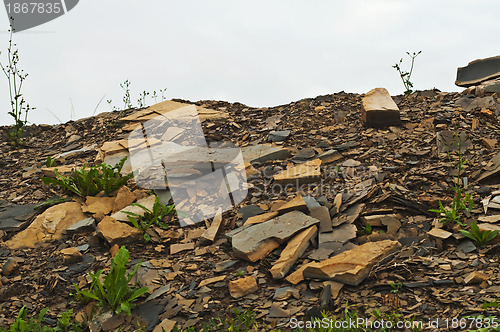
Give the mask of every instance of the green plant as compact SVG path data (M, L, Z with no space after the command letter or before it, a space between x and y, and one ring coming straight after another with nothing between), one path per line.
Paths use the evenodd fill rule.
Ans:
M418 52L414 52L411 54L408 52L405 53L411 58L411 64L410 71L406 72L401 69L401 66L403 61L402 57L399 62L400 63L397 63L393 66L392 67L396 69L398 72L403 82L405 89L406 89L404 93L406 95L410 94L414 91L412 89L414 84L410 81L413 70L415 58L422 52L420 51Z
M390 285L392 289L391 290L390 292L395 294L399 293L401 289L403 284L401 282L397 282L397 283L392 282L388 285Z
M234 272L232 275L235 277L241 277L245 275L245 271L243 270L239 270L241 271Z
M33 318L27 319L27 310L24 305L19 312L15 322L7 330L0 327L0 332L82 332L82 327L80 323L72 320L73 309L68 310L61 314L60 318L58 318L56 327L52 328L43 323L44 317L48 311L48 308L43 309Z
M143 215L128 211L123 211L132 225L143 232L144 241L149 243L150 239L150 235L146 231L153 225L158 226L163 229L167 229L169 225L161 221L163 218L171 213L174 209L174 204L168 206L161 203L158 196L156 196L155 201L151 210L138 203L132 203L131 206L136 206L140 208L144 211Z
M254 311L250 310L241 311L236 308L232 308L232 312L227 318L223 319L219 318L211 319L203 325L202 330L204 332L236 332L257 331L261 331L256 321L256 314ZM181 331L186 332L192 332L196 331L193 327L189 327ZM173 332L180 332L176 326L173 330Z
M460 230L461 233L467 237L475 242L478 246L482 248L483 247L489 242L495 238L500 232L500 230L493 230L495 231L487 230L480 230L476 222L472 222L470 226L471 232L470 232L466 230Z
M461 181L462 172L463 172L466 161L463 157L462 152L462 142L455 128L455 131L453 135L453 141L455 141L457 145L458 163L457 161L456 176L453 182L453 186L452 188L455 193L452 202L451 207L448 209L444 207L441 201L439 201L439 209L430 209L429 211L441 214L444 217L439 221L446 225L457 223L464 227L466 225L460 221L460 213L464 211L469 212L472 210L474 202L471 194L464 192L465 187L462 186ZM452 165L452 162L450 151L450 146L447 146L447 153L448 159Z
M366 224L368 225L363 226L361 232L360 230L360 234L363 234L368 235L372 234L373 229L371 225L370 224Z
M122 99L122 100L124 103L124 110L128 109L133 108L133 106L131 102L130 89L130 85L131 83L128 79L121 83L120 86L124 91L124 95Z
M491 302L484 302L482 306L483 309L487 310L488 308L495 307L500 307L500 305L496 299L495 301Z
M28 113L35 108L29 106L26 102L21 91L24 82L28 76L28 75L18 68L19 58L19 51L13 41L13 31L10 29L10 38L7 50L8 63L4 66L0 61L0 67L8 81L11 110L7 113L14 118L14 124L12 129L8 131L7 135L11 145L17 147L25 143L22 139L28 120Z
M63 188L72 192L81 197L94 196L103 191L108 195L122 186L130 179L133 177L133 172L123 177L120 173L127 158L125 156L119 163L114 166L111 166L104 163L91 167L87 169L85 165L79 170L73 170L69 177L61 176L55 168L56 178L48 177L43 177L42 179L43 183L48 184L58 185Z
M51 157L52 156L48 156L45 163L46 167L52 167L56 166L56 159Z
M491 315L486 317L482 315L476 316L465 316L460 320L456 322L457 327L461 327L462 322L465 324L466 328L469 327L468 332L500 332L500 324L497 316L493 316ZM478 328L473 330L472 331L471 327Z
M102 283L100 277L104 270L98 270L95 274L90 273L92 280L89 290L80 290L77 284L74 284L76 291L75 298L83 303L87 303L92 300L98 301L100 305L107 305L118 314L123 312L131 316L131 310L133 306L132 302L136 301L141 296L150 290L146 287L138 288L130 287L129 283L137 272L142 262L136 265L132 272L127 274L126 266L129 259L129 252L123 245L118 251L116 255L111 261L111 268L109 274L104 277L104 283Z
M37 210L41 208L47 208L51 206L66 202L71 201L71 198L65 197L61 198L50 199L44 202L38 204L34 206L34 210Z
M138 102L139 108L143 108L146 104L146 96L149 95L149 92L143 91L139 96Z

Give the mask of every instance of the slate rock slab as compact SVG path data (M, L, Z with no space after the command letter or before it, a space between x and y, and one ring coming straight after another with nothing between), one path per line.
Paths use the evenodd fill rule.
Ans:
M35 205L31 204L23 205L10 204L6 205L0 209L0 230L7 231L15 231L24 228L31 218L36 215L37 211L33 210Z
M371 90L363 97L362 102L363 107L362 109L361 118L367 127L382 128L392 126L400 125L401 121L398 107L386 89L382 88L376 88Z
M457 77L455 83L457 86L466 87L474 85L498 77L500 77L500 56L478 59L471 62L465 67L459 67L457 70Z
M319 220L306 215L299 211L293 211L283 215L262 223L242 227L240 231L234 232L227 234L231 239L233 250L235 257L241 258L249 261L254 262L264 257L284 242L301 230L308 228L319 223Z

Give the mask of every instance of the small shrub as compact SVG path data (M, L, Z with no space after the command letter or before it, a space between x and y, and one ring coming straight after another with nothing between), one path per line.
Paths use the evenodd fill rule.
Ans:
M57 321L57 326L53 328L44 324L43 321L44 317L48 311L48 308L42 309L38 315L33 318L27 319L27 310L24 305L19 312L15 322L10 326L8 330L0 327L0 332L82 332L82 327L80 323L72 319L73 310L71 309L61 314Z
M56 159L49 156L48 156L45 163L46 167L52 167L56 166Z
M67 177L60 175L56 169L54 170L57 178L47 177L42 178L43 183L57 185L81 197L94 196L103 191L108 195L122 186L130 179L133 177L133 172L123 177L120 173L127 158L125 156L117 165L111 166L104 163L87 169L85 165L79 170L75 170Z
M76 291L75 298L85 304L93 300L98 301L100 305L108 306L118 314L123 312L130 316L134 301L150 290L146 287L138 288L130 287L129 283L137 272L142 262L136 265L133 271L127 275L126 268L129 258L129 252L123 245L118 251L116 255L111 261L111 268L109 274L104 277L104 283L101 283L100 277L104 270L98 270L95 274L90 273L92 280L89 290L81 290L74 283Z
M475 242L478 246L482 248L483 247L489 242L495 238L500 232L500 230L490 231L492 230L480 230L476 222L473 222L470 227L471 231L470 232L466 230L460 230L461 233L467 237Z
M157 195L154 203L152 210L149 209L138 203L133 203L130 205L139 207L144 211L144 215L140 215L136 213L127 211L123 211L132 225L143 232L144 241L149 243L150 239L150 235L146 231L153 225L158 226L163 229L167 229L169 225L161 221L163 218L171 213L174 209L174 204L168 206L161 204Z
M403 71L400 66L402 65L403 60L401 57L400 61L393 66L398 72L403 82L405 89L406 89L404 93L406 95L410 94L414 91L412 89L414 84L410 81L413 70L415 58L422 52L420 51L418 52L414 52L411 54L408 52L405 53L411 58L411 64L410 71L408 72Z
M7 55L8 61L5 66L0 61L0 67L8 81L10 101L10 106L11 110L7 113L14 118L14 124L12 129L7 132L7 135L11 145L15 147L24 144L22 137L24 133L28 119L28 113L36 108L31 107L26 102L21 91L24 82L28 76L28 75L18 68L19 58L19 52L14 42L13 44L13 31L10 29L10 36L9 45L7 49Z

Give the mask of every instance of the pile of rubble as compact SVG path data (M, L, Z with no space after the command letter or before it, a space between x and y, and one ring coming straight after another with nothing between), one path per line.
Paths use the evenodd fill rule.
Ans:
M102 317L94 322L94 330L115 331L120 325L130 329L139 319L147 330L169 331L175 327L200 326L210 318L222 317L229 306L254 310L258 321L285 329L292 317L305 320L325 309L338 314L348 305L366 319L374 309L384 312L399 311L406 318L414 316L421 319L461 317L477 313L492 314L481 307L483 303L496 301L500 293L497 238L485 248L478 248L455 227L444 229L439 217L428 209L451 202L456 152L460 146L466 162L462 183L474 197L474 209L462 217L463 223L477 222L481 230L500 230L500 157L497 135L500 125L500 104L498 95L484 88L479 96L433 90L415 92L408 96L391 97L385 89L375 89L364 95L341 93L302 100L278 107L254 109L238 103L166 101L142 110L109 113L56 126L30 126L25 149L14 150L5 142L0 143L3 156L0 183L0 264L0 327L12 322L22 305L34 311L48 306L51 318L72 307L80 320L89 309L72 300L73 283L84 289L91 281L88 273L110 266L110 260L120 245L126 245L132 256L131 266L145 259L134 281L150 289L148 296L138 301L132 317L120 315ZM248 194L243 202L203 222L182 228L176 215L165 217L170 229L149 228L150 242L145 244L140 231L131 226L124 211L144 213L134 202L152 210L156 195L164 205L171 203L172 194L167 188L148 191L132 181L110 195L89 196L35 210L34 205L62 193L41 183L41 176L55 176L54 168L64 175L81 166L103 162L111 165L128 156L123 173L131 172L129 133L142 123L189 105L195 105L207 141L230 142L240 147ZM465 85L479 83L465 67L458 76ZM214 195L207 188L192 188L193 195ZM46 156L53 156L59 164L53 168L45 166ZM403 283L395 301L390 283ZM191 176L200 170L186 167L182 171ZM164 134L174 138L180 132L172 130Z

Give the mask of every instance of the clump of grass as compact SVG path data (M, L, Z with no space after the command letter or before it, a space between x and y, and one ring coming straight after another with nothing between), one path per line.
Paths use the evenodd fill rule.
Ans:
M111 166L104 163L88 168L84 165L81 169L72 171L68 177L60 175L57 170L57 167L54 171L57 178L47 177L42 178L43 183L59 186L81 197L94 196L103 191L108 195L123 186L127 181L133 177L133 172L123 177L120 173L127 158L125 156L119 163L114 166Z
M85 304L93 300L97 301L102 306L108 306L118 314L123 312L131 316L131 310L134 306L132 302L136 301L138 298L150 290L146 287L138 288L128 285L137 272L142 262L136 265L133 271L127 274L127 270L126 266L129 259L129 252L123 245L118 251L116 255L111 261L111 268L109 274L103 277L104 283L101 282L101 275L104 271L99 269L95 274L90 273L92 280L89 290L80 290L77 284L74 284L76 291L75 298Z
M500 232L500 230L493 230L495 231L487 230L480 230L476 222L472 222L470 226L471 231L470 232L466 230L460 230L461 233L465 236L472 240L481 248L494 239Z
M143 215L128 211L123 211L123 213L127 214L127 218L134 227L142 231L144 240L145 242L149 242L151 238L147 231L150 227L154 225L159 227L163 229L166 229L170 226L162 221L164 217L168 215L173 212L174 208L174 204L170 205L165 205L160 202L158 196L156 196L155 201L151 210L138 203L132 203L131 206L136 206L140 208L144 211Z

